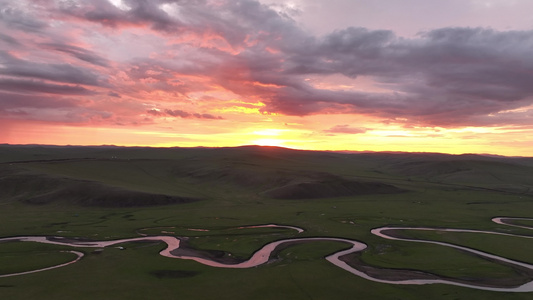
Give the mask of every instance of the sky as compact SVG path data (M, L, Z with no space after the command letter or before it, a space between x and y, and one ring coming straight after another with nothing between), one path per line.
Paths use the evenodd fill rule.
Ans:
M533 7L533 1L524 0L208 0L0 0L0 143L21 144L148 146L159 147L219 147L249 145L268 145L311 150L388 151L495 154L513 156L533 156Z

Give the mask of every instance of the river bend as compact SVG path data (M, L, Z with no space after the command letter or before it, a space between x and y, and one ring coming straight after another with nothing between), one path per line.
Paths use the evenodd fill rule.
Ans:
M248 260L237 263L228 263L220 262L199 256L173 254L173 250L178 254L181 240L177 237L161 235L162 236L145 236L133 238L104 241L81 241L62 237L26 236L0 238L0 242L34 242L59 245L82 248L103 248L123 243L139 241L154 241L163 242L168 246L161 251L160 255L171 258L193 260L208 266L224 268L249 268L258 266L269 262L271 256L277 247L286 243L294 243L322 241L329 241L345 243L352 246L350 248L337 252L326 257L329 262L353 274L371 281L389 284L404 285L446 284L484 290L504 292L533 292L533 278L528 282L522 285L514 287L496 287L466 283L445 279L421 279L389 280L377 278L357 269L342 260L342 257L367 249L367 245L362 242L350 239L330 237L313 237L284 239L268 243L254 253ZM389 226L372 229L371 233L385 239L434 244L454 248L474 254L478 256L520 267L533 271L533 265L491 254L478 250L448 243L426 240L399 238L386 233L390 230L415 230L461 232L478 233L510 236L524 238L533 238L533 236L524 236L498 232L462 229L423 228L415 227L396 227ZM78 251L63 251L76 254L76 258L69 262L41 269L17 273L0 275L0 278L23 275L45 271L70 265L80 260L84 254ZM498 224L528 229L533 229L530 227L517 225L507 222L511 220L533 220L524 218L496 217L491 220ZM268 224L243 227L238 228L276 227L295 230L299 233L304 232L302 228L284 225Z

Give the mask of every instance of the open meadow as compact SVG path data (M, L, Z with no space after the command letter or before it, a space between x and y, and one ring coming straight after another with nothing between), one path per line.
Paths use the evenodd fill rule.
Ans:
M272 147L202 148L48 147L0 145L0 299L9 299L382 299L532 299L533 292L488 291L481 288L512 288L533 281L533 270L448 246L416 241L434 241L465 247L527 264L533 264L533 230L533 169L533 158L419 153L346 153L301 151ZM179 237L181 247L173 255L199 257L225 264L244 262L263 246L275 241L316 237L347 239L365 243L365 250L346 255L342 261L378 280L363 278L331 263L326 257L352 246L346 243L332 240L298 241L281 245L270 255L267 263L244 269L212 267L193 260L167 257L158 254L168 246L159 240L130 241L103 247L80 247L78 244L149 236ZM79 246L21 241L26 236L60 237ZM436 279L473 286L459 286L445 283L423 284L397 284L377 281L401 281L408 279ZM385 226L397 228L384 233L404 240L393 240L373 234L371 230ZM27 274L11 275L55 266L76 260L78 256L71 251L82 252L81 259L65 266ZM494 222L494 217L525 218L520 220L508 219L505 224ZM468 229L472 232L447 231L434 229ZM281 226L254 227L269 224Z

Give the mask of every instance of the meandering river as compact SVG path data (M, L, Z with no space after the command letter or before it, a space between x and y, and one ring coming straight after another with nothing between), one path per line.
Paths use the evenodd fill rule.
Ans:
M368 247L365 243L355 240L331 237L315 237L284 239L266 244L252 255L248 260L237 263L225 263L194 255L177 255L181 240L173 236L144 236L140 237L107 241L83 241L61 237L31 236L24 236L0 238L0 242L34 242L84 248L92 247L103 248L123 243L139 241L158 241L166 243L167 247L159 253L163 256L173 258L193 260L212 267L231 268L250 268L267 263L275 249L281 245L288 243L303 242L330 241L345 243L352 246L348 249L340 251L326 257L329 262L357 276L373 281L382 283L404 285L446 284L485 290L507 292L533 292L533 278L528 282L522 285L514 287L501 287L471 284L445 279L417 279L395 280L381 279L363 272L343 261L341 257L361 251ZM513 260L470 248L442 242L394 237L386 232L392 230L414 230L460 232L479 233L510 236L524 238L533 238L533 236L524 236L498 232L462 229L423 228L411 227L381 227L371 230L372 234L376 235L385 239L434 244L453 248L468 252L489 259L528 269L533 271L533 265ZM76 258L69 262L41 269L17 273L0 275L0 278L5 277L16 276L45 271L70 265L80 260L84 254L78 251L64 251L75 254ZM517 225L507 222L513 220L533 220L522 218L497 217L491 220L498 224L528 229L533 229L530 227ZM296 230L299 234L305 230L294 226L268 224L249 226L240 228L275 227Z

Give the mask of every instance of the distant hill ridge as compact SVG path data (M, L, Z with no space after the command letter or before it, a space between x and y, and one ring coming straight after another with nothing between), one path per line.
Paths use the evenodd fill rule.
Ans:
M403 193L419 182L438 184L444 188L489 189L508 193L533 194L533 158L472 155L454 155L431 153L401 153L379 152L352 153L323 151L306 151L275 147L250 146L217 148L163 148L96 146L32 146L0 145L0 201L18 201L29 204L47 204L64 202L79 205L111 207L161 205L184 203L222 197L230 197L234 194L252 199L323 199L337 197L352 197L366 195Z

